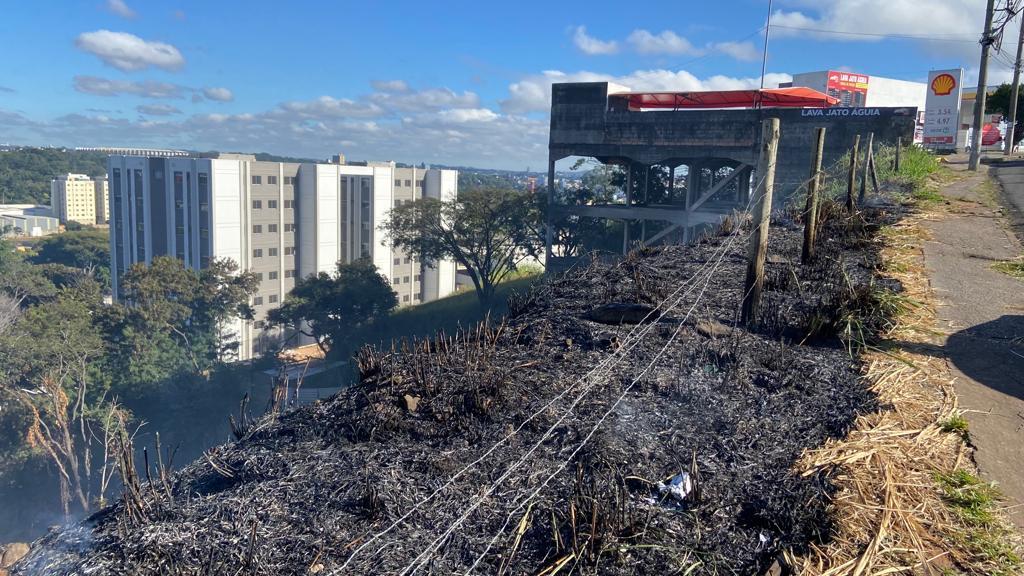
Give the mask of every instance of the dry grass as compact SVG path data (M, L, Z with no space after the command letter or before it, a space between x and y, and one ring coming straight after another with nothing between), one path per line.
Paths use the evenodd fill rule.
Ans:
M830 511L837 524L832 541L800 557L788 555L789 562L801 574L819 575L950 574L1014 574L1023 569L1019 557L1020 541L998 510L998 497L993 487L978 480L964 436L948 424L961 418L947 365L933 345L934 306L921 256L921 244L927 236L921 222L928 214L908 218L882 233L885 272L903 283L907 296L920 304L903 309L896 324L885 337L894 345L868 351L865 355L865 374L885 410L861 416L847 437L805 454L798 463L796 472L803 475L829 474L839 488Z

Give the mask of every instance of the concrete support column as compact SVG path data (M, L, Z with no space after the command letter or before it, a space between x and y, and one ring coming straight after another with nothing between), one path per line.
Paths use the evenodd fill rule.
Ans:
M649 195L648 197L650 174L652 166L650 165L645 165L644 168L643 197L643 201L644 205L647 205L649 201Z
M668 200L669 203L674 203L675 199L675 171L676 165L669 166L669 184L667 192Z

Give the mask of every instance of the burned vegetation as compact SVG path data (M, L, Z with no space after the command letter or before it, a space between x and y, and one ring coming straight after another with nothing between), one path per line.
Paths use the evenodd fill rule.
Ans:
M404 573L555 574L761 574L785 551L829 540L828 504L832 490L827 476L796 477L790 470L801 453L845 433L857 414L876 409L875 401L860 378L857 348L885 325L883 294L900 290L878 278L877 226L893 216L891 206L850 218L835 212L822 227L817 258L807 265L800 265L801 230L776 223L771 231L764 303L753 327L738 327L748 227L738 225L689 247L640 248L616 263L589 261L512 299L508 318L387 350L363 350L357 358L361 382L330 399L280 416L235 422L237 441L219 447L177 473L133 479L119 502L75 526L53 532L39 541L13 574L400 574Z

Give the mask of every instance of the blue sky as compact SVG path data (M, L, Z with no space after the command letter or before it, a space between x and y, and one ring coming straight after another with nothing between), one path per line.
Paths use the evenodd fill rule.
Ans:
M378 2L246 1L38 0L7 3L0 33L0 143L84 146L146 146L253 151L322 158L342 150L351 158L471 165L480 167L541 169L546 161L547 94L551 81L613 79L636 89L741 88L758 82L767 0L648 1L640 8L618 2ZM797 72L833 68L911 80L924 80L929 69L962 66L974 75L985 0L775 0L773 37L768 60L769 85ZM997 82L1009 76L1008 65L996 59L992 76ZM1009 62L1017 30L1011 29L1003 56ZM863 33L923 37L919 39L867 36Z

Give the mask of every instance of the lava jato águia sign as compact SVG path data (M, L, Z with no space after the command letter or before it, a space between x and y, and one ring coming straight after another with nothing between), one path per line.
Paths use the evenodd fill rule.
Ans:
M935 148L955 148L957 132L959 127L963 69L958 68L946 70L934 70L929 72L927 88L924 132L923 143L926 147Z

